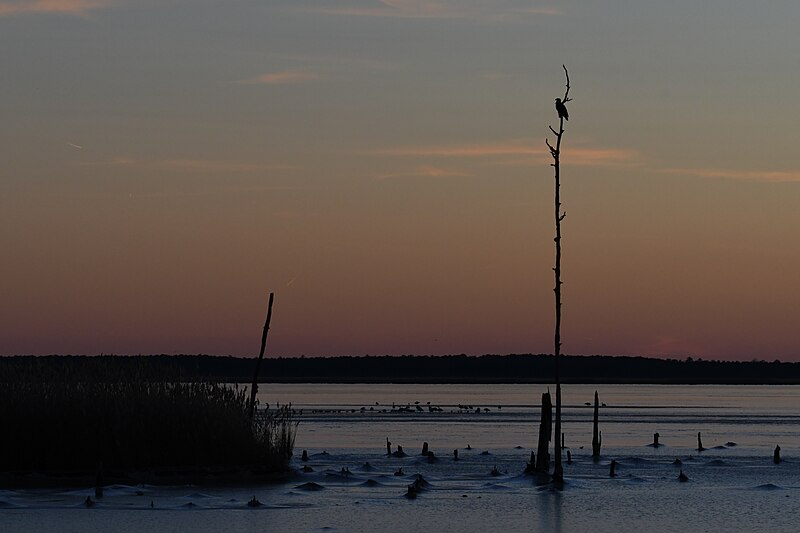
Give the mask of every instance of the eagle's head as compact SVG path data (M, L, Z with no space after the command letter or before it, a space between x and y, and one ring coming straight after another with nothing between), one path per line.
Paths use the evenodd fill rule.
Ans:
M555 101L557 103L561 103L561 99L560 98L556 98Z

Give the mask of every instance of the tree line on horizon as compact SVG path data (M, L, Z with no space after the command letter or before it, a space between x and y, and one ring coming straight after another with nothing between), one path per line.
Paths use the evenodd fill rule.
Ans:
M342 383L365 382L388 383L552 383L553 356L545 354L520 354L469 356L462 354L443 356L391 356L275 357L265 359L259 382L293 382ZM686 384L703 383L756 384L800 384L800 363L773 361L727 361L695 359L662 359L637 356L575 356L561 355L561 379L563 383L663 383ZM80 367L114 365L122 371L129 369L141 376L152 376L154 380L172 379L184 381L211 380L241 383L252 381L254 359L229 356L199 355L162 355L129 356L113 355L87 356L81 355L19 356L0 357L0 376L20 375L19 370L25 368L68 379Z

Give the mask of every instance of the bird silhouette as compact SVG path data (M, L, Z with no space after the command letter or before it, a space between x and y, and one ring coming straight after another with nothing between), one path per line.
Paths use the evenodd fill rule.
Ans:
M567 109L565 105L560 98L555 98L555 107L558 113L559 118L564 118L562 119L569 120L569 114Z

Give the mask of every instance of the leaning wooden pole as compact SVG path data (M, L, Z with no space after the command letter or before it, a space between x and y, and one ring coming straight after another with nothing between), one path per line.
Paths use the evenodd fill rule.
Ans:
M274 297L274 293L270 293L269 298L267 315L262 335L260 351L258 359L256 363L251 390L248 411L249 418L252 420L254 416L255 410L256 395L258 388L258 380L261 364L265 350L272 312Z
M557 131L550 126L550 130L556 137L556 144L554 148L547 139L546 142L554 161L551 165L554 169L554 190L555 248L555 264L554 269L555 285L554 289L555 297L555 323L554 346L556 393L555 424L555 435L561 435L561 394L560 371L559 365L561 352L561 285L561 223L567 214L561 212L560 191L560 155L561 143L564 132L564 120L569 118L564 104L571 100L568 96L570 87L569 76L566 67L562 65L564 69L566 78L566 90L563 100L556 98L556 107L559 118L559 130ZM555 447L553 481L563 482L563 471L560 446L557 443Z

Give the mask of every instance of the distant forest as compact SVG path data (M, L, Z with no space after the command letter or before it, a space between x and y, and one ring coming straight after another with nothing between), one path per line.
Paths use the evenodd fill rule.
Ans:
M552 355L511 355L394 356L282 357L265 359L258 380L264 383L546 383L552 382L554 363ZM716 361L688 358L683 360L622 356L561 356L562 383L719 384L800 384L800 363L753 361L744 362ZM94 375L93 369L112 367L122 373L133 372L154 380L206 380L245 383L251 382L255 366L255 358L201 355L97 356L0 356L0 381L31 374L26 371L40 369L45 376Z

